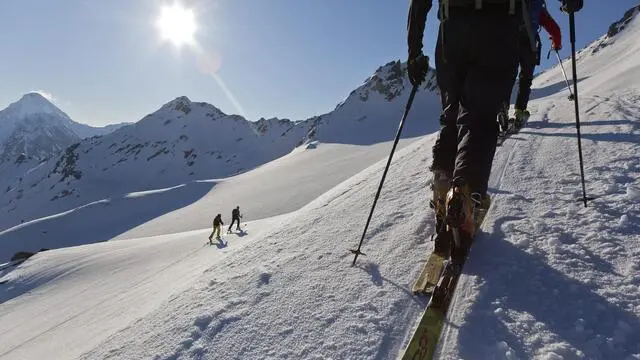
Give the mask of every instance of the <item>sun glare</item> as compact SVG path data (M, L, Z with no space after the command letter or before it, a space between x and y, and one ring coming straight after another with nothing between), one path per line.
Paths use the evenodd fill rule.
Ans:
M160 35L163 40L168 40L178 47L184 44L192 44L195 42L194 38L194 34L196 30L196 26L194 13L192 9L188 9L176 3L172 5L162 7L161 12L156 24L160 32Z

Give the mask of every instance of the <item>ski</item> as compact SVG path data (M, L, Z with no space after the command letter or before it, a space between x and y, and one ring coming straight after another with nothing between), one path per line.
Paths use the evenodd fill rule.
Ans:
M434 246L433 252L431 252L419 275L412 288L412 293L415 295L421 294L429 296L433 291L439 279L447 257L440 248L436 253L436 247ZM442 235L447 231L443 220L438 220L438 216L436 215L436 232L435 236ZM436 204L432 199L429 203L430 206L437 215ZM434 237L432 235L432 241L434 241ZM435 191L434 193L434 199L436 196Z
M433 359L446 317L448 309L450 303L461 272L461 266L454 265L447 260L444 265L441 275L430 299L427 308L424 312L418 325L407 347L402 355L399 359L404 360L424 360Z
M412 294L423 294L430 295L433 291L437 284L446 260L443 255L436 253L431 253L412 289Z
M413 293L425 293L430 295L427 307L421 316L419 323L399 360L432 360L443 328L450 302L452 298L466 258L461 264L454 264L448 260L434 253L430 256L421 274L423 280L419 285L420 277L414 286L414 290L418 287L418 291ZM434 287L429 287L430 282L424 279L428 278L432 279L436 272L438 277ZM480 227L486 216L486 212L476 225L476 233L473 237L477 236ZM429 261L432 261L433 266L429 267ZM436 258L438 257L442 259L441 263ZM421 286L426 290L421 292ZM473 238L470 245L473 246Z

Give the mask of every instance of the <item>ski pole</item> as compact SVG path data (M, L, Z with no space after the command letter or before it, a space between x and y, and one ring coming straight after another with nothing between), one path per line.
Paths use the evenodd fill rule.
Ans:
M377 202L380 194L389 168L397 145L406 119L418 88L418 85L414 85L408 99L403 115L400 121L393 145L376 194L361 238L357 249L351 249L350 251L355 255L353 261L352 266L354 266L359 255L366 255L361 252L361 248Z
M573 12L569 13L570 29L570 36L572 55L572 64L574 95L574 102L576 121L576 125L578 144L579 159L581 178L583 197L584 206L587 207L587 200L584 171L581 141L579 110L578 92L577 83L576 55L575 44L576 41L575 36L575 17Z
M573 92L572 92L570 84L568 80L567 75L563 66L563 64L558 51L557 49L554 49L555 53L563 74L568 91L569 89L570 94L568 99L573 102L575 98ZM574 82L576 81L574 78Z

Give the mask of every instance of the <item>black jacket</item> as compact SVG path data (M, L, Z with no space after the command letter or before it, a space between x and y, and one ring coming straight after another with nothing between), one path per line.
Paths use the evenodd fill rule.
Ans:
M223 220L222 222L221 216L216 216L213 221L213 225L216 226L224 225Z
M240 212L239 209L235 208L232 211L232 218L234 219L238 218L238 220L240 216Z

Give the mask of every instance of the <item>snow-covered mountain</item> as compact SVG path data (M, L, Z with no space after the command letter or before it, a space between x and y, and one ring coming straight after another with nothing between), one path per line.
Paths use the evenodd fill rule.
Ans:
M10 161L21 155L43 160L59 152L73 143L79 141L80 137L65 125L72 121L66 114L38 93L30 93L25 95L18 101L11 104L5 109L0 112L0 152L0 162Z
M327 359L395 359L405 347L428 300L409 291L434 243L427 240L435 229L432 212L428 208L431 152L434 136L430 134L397 151L362 248L366 254L352 267L349 249L357 245L386 161L382 152L375 162L336 185L331 172L348 174L365 159L357 150L371 147L320 143L316 149L308 145L258 168L223 181L202 181L110 199L24 224L0 235L6 241L17 238L35 245L47 235L47 240L64 239L79 227L89 241L113 233L111 227L148 215L139 209L172 205L182 211L177 217L165 216L137 227L137 237L40 252L18 267L0 266L0 359ZM497 150L489 185L493 202L463 270L437 350L437 359L500 359L610 359L635 360L640 358L640 95L640 23L636 16L615 37L615 42L595 53L583 52L578 63L586 193L594 198L585 209L577 199L582 195L575 134L574 103L568 100L560 67L547 70L534 80L529 124ZM243 231L224 235L223 241L205 246L212 213L233 205L209 207L220 196L240 199L247 193L265 195L241 211L261 211L264 219L243 224ZM289 214L278 216L284 198L293 202L308 200L301 183L332 185L331 189ZM197 218L200 228L182 227ZM410 124L426 115L412 112ZM347 166L335 166L331 159L347 162ZM306 175L289 182L290 173Z
M87 137L106 134L124 125L120 124L98 128L75 122L69 116L40 94L35 91L24 95L21 99L11 104L0 112L0 163L13 162L20 157L32 158L38 160L45 160L57 154L70 145ZM3 173L2 178L7 176Z
M191 101L186 97L178 97L136 123L104 136L85 139L66 148L61 154L29 172L0 185L6 191L0 195L0 208L8 214L0 220L0 230L36 218L53 214L109 197L139 191L169 187L195 180L229 177L255 168L283 156L301 145L319 142L358 145L371 145L392 139L405 104L410 88L406 75L406 67L398 60L381 67L330 113L301 121L292 121L285 119L261 119L254 123L239 116L225 114L213 105ZM439 104L433 71L414 105L414 113L425 115L407 123L403 137L416 137L437 129Z

